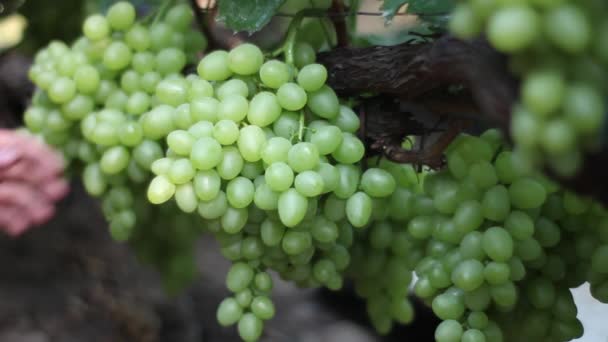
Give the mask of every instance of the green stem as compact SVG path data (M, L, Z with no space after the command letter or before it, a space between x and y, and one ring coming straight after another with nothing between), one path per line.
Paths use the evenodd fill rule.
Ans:
M304 141L303 140L304 131L305 125L305 114L304 110L301 110L300 112L299 125L298 138L298 142Z

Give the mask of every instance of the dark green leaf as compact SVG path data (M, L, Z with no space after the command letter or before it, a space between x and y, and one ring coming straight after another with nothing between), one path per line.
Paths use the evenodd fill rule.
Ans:
M445 15L450 12L454 5L454 0L384 0L382 7L383 15L387 20L391 20L406 3L408 6L407 12L412 14L423 15L437 15L441 14Z
M257 31L267 24L285 0L219 0L218 9L219 8L218 19L225 23L226 26L236 31L244 31L253 32Z

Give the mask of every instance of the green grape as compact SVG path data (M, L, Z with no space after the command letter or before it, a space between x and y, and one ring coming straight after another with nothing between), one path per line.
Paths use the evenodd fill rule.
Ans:
M235 298L241 307L245 308L249 307L251 303L253 298L253 294L249 288L248 288L241 291L236 294Z
M275 309L273 304L270 298L263 296L259 296L254 298L251 304L251 309L255 316L262 320L268 320L273 318L275 314Z
M157 84L155 96L159 99L161 103L169 105L176 107L185 102L187 98L187 83L180 79L165 79Z
M187 213L192 213L196 211L199 203L192 184L188 182L177 186L175 194L175 199L178 207L183 211Z
M497 185L487 190L483 197L482 204L482 209L484 217L497 222L502 221L506 218L510 211L510 203L509 192L503 185Z
M143 74L140 80L140 84L143 90L147 92L149 94L153 94L156 90L156 88L161 79L161 75L154 71L148 71Z
M281 242L283 238L286 228L279 222L267 219L262 222L260 229L261 239L265 245L271 247L278 246Z
M269 92L258 92L251 100L247 115L247 120L252 124L261 127L265 127L275 122L281 114L281 107L280 102L274 94Z
M229 297L223 300L218 307L216 317L220 325L224 326L224 327L233 325L239 321L243 315L243 311L242 307L238 304L234 298Z
M143 52L149 49L151 44L151 39L149 30L144 26L136 24L129 29L125 35L125 41L129 47L136 51ZM139 72L142 72L135 68L136 53L133 58L133 64L135 69ZM144 70L149 72L152 68Z
M151 100L149 95L144 92L136 91L129 97L125 105L125 109L127 113L134 115L141 115L149 109Z
M555 119L546 123L540 135L540 142L542 146L548 153L557 155L568 152L570 150L574 147L576 138L572 125L571 127L565 120L559 119Z
M256 206L263 210L277 210L278 206L279 193L272 190L264 181L262 184L256 186L254 197L254 202Z
M357 185L359 184L360 176L360 170L353 165L338 164L336 167L339 173L339 182L334 192L337 197L343 199L347 199L353 195L357 190Z
M74 74L74 81L78 92L86 94L93 94L100 86L100 76L98 71L93 66L89 65L82 65L78 66Z
M164 20L174 28L180 31L184 31L188 29L191 25L194 19L194 15L192 11L191 7L186 4L179 4L168 10Z
M343 137L342 141L336 150L331 154L334 159L339 162L345 164L353 164L361 160L365 153L365 147L361 141L354 135L350 133L343 133Z
M56 103L61 104L65 103L71 100L76 94L76 85L74 81L65 77L61 77L56 80L52 84L48 91L48 95L51 100Z
M242 157L238 149L233 146L229 146L222 149L222 158L220 162L217 166L217 171L219 175L222 179L230 180L238 176L242 171L244 167L244 162Z
M319 90L325 83L327 79L327 70L323 65L319 64L310 64L303 67L299 72L297 78L298 83L305 91L309 92L313 92Z
M348 198L346 205L346 215L349 221L353 226L358 227L362 227L366 225L370 220L372 211L372 200L366 193L362 192L357 192Z
M436 328L434 337L437 342L460 342L463 334L463 330L462 326L458 321L454 320L444 320Z
M220 192L221 180L219 176L215 170L209 170L205 171L200 171L195 174L193 182L195 192L199 199L203 201L209 201L217 197Z
M352 133L356 133L359 129L360 125L360 121L358 116L348 107L341 105L339 109L338 115L334 118L329 120L332 124L338 127L344 132Z
M244 177L236 177L228 183L226 189L226 193L228 201L231 206L235 208L244 208L250 205L253 200L254 196L255 188L252 182L248 179Z
M310 248L312 244L312 238L310 233L306 232L302 232L293 230L290 230L285 233L281 242L281 246L284 252L289 255L296 255L300 254L304 252Z
M232 265L227 275L226 280L226 285L229 290L235 293L245 290L251 283L255 275L254 269L246 263L239 262Z
M250 125L245 127L241 128L237 143L238 148L244 160L250 162L256 162L262 158L262 151L264 150L266 143L266 136L263 130L258 126Z
M81 95L76 95L73 99L66 103L62 106L62 110L65 117L70 120L82 120L87 115L92 112L95 105L93 99L87 96Z
M297 42L294 48L294 62L297 68L302 68L307 65L314 63L316 59L316 53L312 46L306 43L301 42Z
M136 14L135 9L131 3L124 1L119 1L114 4L110 7L106 16L108 23L112 29L119 30L126 30L130 28L133 24L135 20Z
M589 25L589 20L582 9L573 4L563 4L552 9L544 16L544 28L547 36L552 43L566 52L571 53L580 53L587 47L591 39L591 29Z
M463 342L484 342L486 341L486 337L482 331L475 329L467 329L463 334L461 340Z
M125 147L121 146L115 146L105 151L102 156L100 161L100 165L101 169L105 174L112 175L117 174L121 172L126 169L129 163L130 159L129 151Z
M106 190L108 186L101 169L99 164L90 164L85 167L83 174L83 183L85 188L88 193L94 196L101 196Z
M289 166L296 172L301 172L315 169L319 163L319 154L317 149L315 145L311 143L305 142L299 142L291 147L288 153L288 157L287 162Z
M432 307L433 311L440 319L444 320L448 320L452 319L457 320L464 314L465 308L461 298L460 297L445 293L438 296L433 299L432 303Z
M467 319L467 323L471 328L478 329L483 329L487 327L488 325L488 317L486 313L478 311L473 311L468 315Z
M239 134L239 130L238 126L234 121L230 120L220 120L215 124L213 132L213 136L220 144L225 145L231 145L237 141Z
M141 120L144 136L149 139L158 140L166 136L174 130L173 118L174 112L174 108L166 105L160 105L142 116L142 122Z
M205 56L200 62L197 68L198 75L204 79L210 81L221 81L225 80L230 77L232 73L229 67L229 56L228 52L224 51L214 51Z
M551 70L539 70L528 74L526 79L523 84L522 93L523 103L535 114L544 117L549 116L557 111L562 103L566 88L565 80L561 73Z
M284 84L289 81L290 77L290 71L288 66L284 63L280 61L276 60L271 60L264 63L261 67L259 73L260 79L264 85L270 88L277 89L281 87Z
M162 158L163 154L162 150L160 146L157 142L149 140L143 140L133 151L133 157L136 162L144 169L148 170L153 162L158 159Z
M179 185L187 183L191 181L195 177L196 172L192 164L188 159L184 158L180 158L172 162L166 175L173 184Z
M491 262L486 264L484 270L484 276L487 282L491 285L498 285L502 284L506 282L510 279L510 269L509 265L504 263Z
M276 135L287 139L291 141L292 139L297 133L300 127L298 114L290 112L283 112L279 117L273 124L273 131Z
M546 192L542 184L530 178L520 178L512 183L509 188L509 193L511 201L514 207L521 209L530 209L538 207L544 203L546 199Z
M249 89L247 85L243 80L237 79L231 79L226 81L221 84L217 90L216 96L219 100L223 100L231 95L239 95L245 98L249 97Z
M218 120L218 114L220 102L214 98L208 97L204 97L195 99L190 102L190 108L192 119L196 122L206 121L214 123ZM236 102L240 102L240 98L237 98L237 100L232 100Z
M232 49L228 55L228 65L231 71L240 75L249 75L256 74L263 64L264 58L262 51L255 45L248 43L244 43Z
M489 20L487 30L488 38L492 45L502 52L511 53L520 51L528 47L536 38L539 32L539 20L534 10L522 4L521 5L505 7L495 12Z
M155 177L151 182L147 194L148 200L153 204L161 204L169 200L174 195L176 190L176 186L168 180L166 176L161 175Z
M324 85L319 90L312 92L308 93L308 100L307 105L310 110L315 114L319 116L330 120L335 119L340 111L340 106L338 98L334 91L328 86Z
M396 187L396 183L392 175L388 172L384 170L377 168L370 168L363 173L361 177L361 189L366 193L371 196L376 197L383 197L390 196L394 192Z
M329 125L315 129L311 136L310 142L317 146L316 147L321 155L327 155L332 153L342 144L343 136L340 130L337 126Z
M262 333L263 324L262 320L252 313L245 313L241 318L238 323L238 328L239 336L246 342L253 342L258 340Z
M156 175L167 175L169 171L174 160L170 158L163 158L155 160L152 164L151 163L150 170Z
M97 14L88 17L84 22L82 30L85 36L92 41L98 41L103 39L107 37L110 33L110 26L106 18L101 15Z
M530 217L524 212L520 211L512 211L507 218L504 223L504 227L509 233L512 237L519 240L523 240L532 237L534 230L534 223Z
M245 226L247 222L248 218L248 210L244 209L235 208L228 206L225 213L221 218L221 223L223 230L227 233L231 234L235 234L241 231Z
M278 103L285 109L291 111L297 111L303 108L306 104L308 99L305 91L298 85L294 83L289 82L285 83L278 89L277 94Z
M450 31L454 33L457 37L468 39L474 37L480 33L481 25L479 22L479 18L476 16L475 9L467 4L460 4L454 8L451 19L449 23Z
M302 195L309 197L314 197L320 195L323 191L324 186L324 182L322 176L318 173L314 171L304 171L295 176L294 186L297 191Z
M596 89L584 84L575 84L566 89L564 103L564 113L569 124L576 129L579 134L591 134L597 131L603 121L604 115L604 103L601 96Z
M189 156L192 150L193 145L195 140L187 131L181 130L177 130L170 133L167 137L167 144L170 149L176 153L183 156Z
M187 61L185 53L181 50L177 48L169 47L163 49L159 51L155 58L156 71L163 75L167 75L181 72L185 66Z
M199 170L209 170L215 167L221 162L222 158L222 148L220 144L214 139L209 137L202 137L195 141L192 146L192 150L190 155L190 159L195 168Z
M119 41L114 41L107 47L103 55L103 65L110 70L114 71L122 69L128 66L131 62L132 57L132 53L128 46L124 43Z
M470 167L469 174L471 178L477 187L482 190L485 190L497 184L498 180L496 172L494 167L488 162L482 161L474 164Z
M279 196L278 207L279 218L284 225L288 227L293 227L300 223L305 217L308 206L308 200L302 195L298 193L295 189L292 188L285 191Z
M228 208L228 204L226 196L224 192L220 190L216 196L210 200L206 201L202 201L199 203L198 210L199 215L206 219L210 220L217 219L223 216L227 212Z
M561 231L559 227L553 222L541 216L536 222L535 227L534 238L539 242L541 246L546 247L551 247L556 246L559 242L561 238Z
M174 31L167 23L161 22L156 22L151 25L149 29L150 31L151 42L151 46L153 50L158 51L170 45Z
M282 137L273 137L268 140L266 145L262 153L262 159L265 163L270 165L276 162L286 162L288 157L288 153L292 145L288 140Z
M498 227L491 227L486 230L483 235L482 244L484 252L493 260L499 262L507 262L513 255L513 241L509 233L504 228Z
M454 284L463 290L467 291L471 291L477 288L483 284L484 280L484 266L480 261L473 259L470 260L466 260L457 265L453 272L452 271L451 279Z

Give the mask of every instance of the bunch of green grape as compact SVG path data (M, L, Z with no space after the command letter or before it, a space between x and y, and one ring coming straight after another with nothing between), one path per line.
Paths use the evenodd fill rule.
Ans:
M448 169L424 176L422 193L403 201L403 213L410 213L406 223L410 253L408 257L417 276L413 293L428 302L434 312L443 322L438 326L435 336L438 342L461 341L465 342L514 340L533 341L567 341L582 336L583 326L576 318L577 310L569 290L587 281L592 284L592 294L601 302L608 302L608 273L606 247L605 227L608 222L608 213L603 207L564 191L550 181L530 171L517 155L507 149L496 131L489 131L478 137L462 135L446 149Z
M92 15L83 23L83 36L70 46L56 40L37 54L29 75L37 87L32 106L25 112L24 120L29 130L42 136L46 142L61 149L73 173L81 173L86 190L92 195L102 197L103 211L110 224L111 236L120 241L131 240L141 255L154 263L167 274L167 278L187 280L193 275L194 267L183 266L181 271L176 260L186 260L192 253L193 239L178 237L182 235L191 236L199 230L197 221L179 229L189 232L181 235L173 231L171 222L179 219L179 210L165 210L162 221L156 216L145 196L152 162L163 156L164 143L145 136L140 122L143 114L157 105L156 90L159 81L179 74L187 63L196 60L196 53L206 47L206 39L197 31L191 29L193 14L187 4L180 4L145 20L137 21L134 7L127 2L118 2L109 9L106 15ZM192 273L187 277L172 275L183 274L186 268ZM158 238L154 232L168 231ZM172 288L176 288L180 282L176 281Z
M606 108L605 98L608 91L608 74L606 70L608 63L608 21L605 17L608 7L608 3L600 0L578 1L560 1L528 0L512 2L504 1L466 0L455 9L451 23L452 32L462 38L471 38L484 32L493 47L511 56L512 70L521 77L520 103L512 109L511 133L518 153L524 156L530 163L545 164L560 176L571 177L580 169L585 153L595 151L601 147Z

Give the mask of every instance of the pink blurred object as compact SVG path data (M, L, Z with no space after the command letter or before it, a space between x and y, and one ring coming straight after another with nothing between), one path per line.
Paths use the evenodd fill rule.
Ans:
M0 230L11 236L19 236L34 226L42 224L51 219L55 212L55 204L68 193L69 189L67 182L62 178L63 168L63 161L60 155L33 137L10 130L0 129Z

